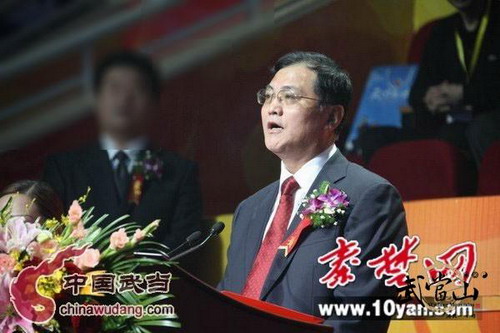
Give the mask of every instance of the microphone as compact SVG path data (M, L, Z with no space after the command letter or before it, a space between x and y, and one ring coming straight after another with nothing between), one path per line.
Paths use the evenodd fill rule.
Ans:
M168 260L170 259L171 255L180 249L187 245L192 246L193 246L196 241L201 237L201 232L199 231L195 231L187 237L185 241L174 249L167 253L166 253L162 251L157 251L160 253L148 253L137 251L133 253L136 255L147 256L151 256L162 257Z
M210 231L210 234L217 235L224 230L225 226L226 225L222 222L216 222L212 227Z
M169 258L171 257L173 253L174 253L180 249L187 245L191 246L190 247L194 245L194 244L201 236L201 232L199 231L195 231L187 237L185 241L167 254L166 256Z
M193 247L190 243L190 248L168 259L172 261L181 258L203 246L208 240L214 236L218 235L221 231L222 232L225 227L224 223L220 222L216 222L211 228L208 235L207 235L203 241Z

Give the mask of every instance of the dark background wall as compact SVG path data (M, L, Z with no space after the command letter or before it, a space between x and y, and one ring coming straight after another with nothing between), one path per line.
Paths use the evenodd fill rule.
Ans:
M368 73L373 66L387 64L404 63L409 42L413 29L413 1L361 0L340 0L285 26L277 28L240 45L235 45L224 55L207 61L164 83L161 106L151 134L157 143L198 162L206 216L232 212L239 201L278 177L280 161L265 150L260 125L260 109L254 93L270 81L269 68L278 57L289 51L302 50L322 52L331 56L351 74L355 90L353 102L349 111L347 124L352 119ZM98 131L91 115L36 140L18 150L4 153L0 156L0 187L21 178L36 178L40 176L44 160L47 155L58 151L70 149L95 139ZM71 61L66 60L58 64L58 71L67 71ZM105 49L111 49L126 42L122 42L112 41L106 45ZM130 45L130 35L126 43Z

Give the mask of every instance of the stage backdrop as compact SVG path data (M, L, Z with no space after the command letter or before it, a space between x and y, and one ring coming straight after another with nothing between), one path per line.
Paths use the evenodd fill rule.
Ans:
M255 96L256 91L268 83L270 79L269 68L277 58L287 52L295 50L309 50L323 52L333 57L351 74L354 86L354 100L347 116L349 124L358 105L358 101L369 72L374 66L405 63L409 41L414 30L416 9L419 1L407 0L407 6L398 0L338 0L327 6L285 26L277 28L240 45L236 45L223 55L205 62L163 84L162 101L155 127L151 129L151 134L158 144L199 162L205 214L212 216L216 214L232 212L241 200L278 177L279 161L267 152L263 144L258 105ZM21 147L19 151L3 153L0 157L0 187L18 179L39 177L46 156L57 151L70 149L95 139L97 131L91 114ZM72 73L74 69L74 55L69 54L16 80L0 83L0 103L4 103ZM150 38L171 28L170 24L158 24L163 18L160 12L155 20L150 20L138 28L125 31L119 39L111 38L100 43L96 58L109 51L123 46L138 45ZM423 11L419 10L419 22L423 22L422 15ZM202 10L212 10L211 6L205 6Z

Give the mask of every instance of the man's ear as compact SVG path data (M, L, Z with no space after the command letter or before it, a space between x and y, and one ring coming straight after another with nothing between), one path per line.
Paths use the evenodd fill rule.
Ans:
M329 106L324 106L324 111L328 113L328 117L327 126L332 128L332 130L336 130L339 126L342 121L343 118L345 113L344 107L340 105L327 105Z

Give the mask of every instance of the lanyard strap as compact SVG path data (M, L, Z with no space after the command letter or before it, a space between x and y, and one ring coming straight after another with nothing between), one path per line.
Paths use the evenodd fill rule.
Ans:
M469 81L474 71L477 64L482 45L484 38L487 26L489 21L490 7L491 0L488 0L487 9L481 20L481 22L475 39L473 52L468 66L466 65L465 60L463 41L459 35L458 31L455 32L455 40L459 59L462 66L466 74L467 81Z

